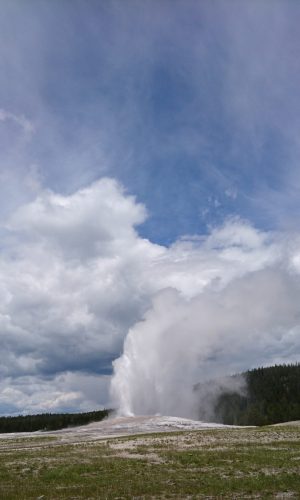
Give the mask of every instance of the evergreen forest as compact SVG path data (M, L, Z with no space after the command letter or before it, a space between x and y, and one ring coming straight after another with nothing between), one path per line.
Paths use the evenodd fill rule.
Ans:
M84 425L93 422L102 420L109 415L110 411L105 409L101 410L83 413L60 413L56 414L46 413L33 415L19 416L6 416L0 417L0 433L21 432L37 431L42 430L46 431L51 430L58 430L63 428Z
M300 420L300 363L290 365L276 365L271 367L254 369L239 375L234 376L231 378L243 376L246 383L244 393L240 394L237 392L229 390L218 396L214 409L214 420L225 424L244 425L255 425L259 426L296 420Z

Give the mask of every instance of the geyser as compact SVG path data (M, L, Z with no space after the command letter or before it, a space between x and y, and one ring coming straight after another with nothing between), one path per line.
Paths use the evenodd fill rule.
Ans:
M213 410L213 394L203 396L194 390L194 384L249 368L298 358L300 342L300 283L298 271L282 258L277 264L258 271L245 273L243 277L234 279L227 285L222 288L208 286L195 297L188 299L175 289L168 288L156 294L152 302L152 306L145 315L129 332L124 344L124 351L121 357L114 362L114 373L111 386L112 401L122 414L127 415L161 414L195 418L199 417L199 404L209 416Z

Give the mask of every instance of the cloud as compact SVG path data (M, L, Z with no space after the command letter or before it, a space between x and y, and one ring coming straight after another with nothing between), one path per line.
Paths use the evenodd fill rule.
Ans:
M146 215L144 207L125 194L117 182L110 179L103 179L90 186L66 197L47 191L41 192L35 200L16 210L2 230L5 234L0 262L1 289L0 324L1 346L1 375L14 387L14 379L28 377L31 381L36 377L56 377L61 373L72 372L107 376L111 371L111 361L121 349L124 336L128 327L140 316L152 286L141 278L143 264L161 251L159 247L139 238L135 230L135 225L142 222ZM28 409L33 407L28 399Z
M32 133L33 134L34 130L34 126L25 116L21 115L16 115L7 111L3 110L5 109L0 109L0 121L2 122L9 121L9 120L15 123L20 126L23 130L24 133L30 137Z
M10 231L29 236L29 238L43 240L50 244L54 252L67 253L68 257L73 254L75 258L91 256L101 256L118 254L123 247L124 253L130 244L130 240L136 240L136 234L133 227L144 222L146 215L143 205L135 203L134 198L122 196L122 189L113 179L103 179L98 182L67 197L56 194L50 191L45 191L34 201L18 209L12 216L7 227Z
M10 112L0 109L0 121L4 122L8 120L13 122L20 126L23 130L25 134L31 135L34 131L34 127L33 123L28 120L24 115L16 115Z
M7 253L2 256L0 267L3 298L2 332L7 331L8 342L18 346L18 356L13 358L7 366L3 363L2 370L15 373L18 369L28 374L39 373L56 373L62 370L110 371L110 362L116 351L120 349L122 338L133 317L138 317L144 293L136 294L137 280L136 273L142 265L144 258L156 252L155 247L139 239L134 229L135 225L144 219L146 210L131 197L124 196L116 181L104 179L68 197L60 196L48 191L43 193L34 201L17 210L6 226L7 236Z
M63 412L67 411L71 412L88 411L101 407L104 403L108 402L108 392L110 380L110 376L102 376L84 373L76 373L66 372L53 377L23 376L16 378L3 379L0 384L0 415L22 414L48 412Z

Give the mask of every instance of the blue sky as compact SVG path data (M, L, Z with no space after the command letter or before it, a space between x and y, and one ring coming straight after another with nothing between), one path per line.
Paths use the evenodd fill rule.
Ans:
M31 377L32 394L41 394L43 385L40 377L53 376L54 395L51 401L24 399L23 409L70 408L63 398L72 393L70 407L90 408L97 403L86 396L96 383L106 387L97 405L107 400L107 380L95 381L98 373L110 377L112 360L120 354L127 331L143 317L155 293L171 285L188 297L201 292L200 284L191 294L191 277L198 269L199 283L211 283L208 275L225 283L227 275L214 252L209 253L211 235L220 228L229 227L224 241L222 230L216 245L245 245L245 255L261 244L263 255L276 232L279 241L298 231L300 173L299 34L300 6L296 0L276 1L121 0L117 1L84 0L14 0L2 4L0 22L0 212L3 266L17 262L15 279L3 274L3 294L10 298L2 313L10 318L19 332L14 342L4 328L0 330L11 354L19 359L14 372L4 375L4 390L25 386L24 377ZM71 268L78 286L85 290L81 316L59 333L59 318L79 308L76 293L69 304L67 289L59 304L65 303L66 311L53 301L53 295L63 287L51 277L51 269ZM87 277L93 276L91 258L107 288L88 290ZM24 297L39 290L44 299L38 304L45 316L53 318L53 325L38 318L36 303ZM86 350L65 356L73 336L86 339ZM0 400L0 406L14 410L13 395ZM58 335L57 349L46 355L52 335ZM20 347L20 330L30 332L31 340ZM107 297L118 282L124 294L112 293L110 303ZM88 382L76 379L78 372L93 379ZM160 285L155 285L149 277L153 271ZM174 263L185 260L186 267L178 269ZM245 223L252 236L244 239L245 230ZM82 397L73 387L82 384ZM133 298L130 304L124 299L131 292ZM73 291L70 275L65 280ZM265 233L259 244L252 242ZM146 265L141 272L144 251ZM140 281L132 276L141 273Z
M181 235L207 231L207 226L219 223L228 215L237 214L251 220L260 227L273 228L285 221L298 206L295 184L299 182L297 164L299 151L297 132L299 112L298 91L299 73L298 54L299 46L298 25L299 7L296 2L221 2L169 1L121 2L82 1L66 2L29 1L24 7L20 2L6 3L2 17L1 101L3 109L24 116L34 124L35 132L30 142L16 145L23 159L12 164L14 169L25 170L35 164L43 186L67 193L104 175L117 177L129 191L147 206L150 216L140 231L151 240L169 244ZM11 129L11 136L4 135L4 151L10 148L18 132ZM11 151L7 151L6 162L10 170L13 160Z

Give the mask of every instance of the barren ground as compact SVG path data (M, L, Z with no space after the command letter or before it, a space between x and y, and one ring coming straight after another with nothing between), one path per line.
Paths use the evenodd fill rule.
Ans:
M30 433L0 436L0 499L96 499L213 498L300 498L300 433L299 422L288 425L259 428L235 428L212 425L170 417L136 417L113 419L63 431Z

